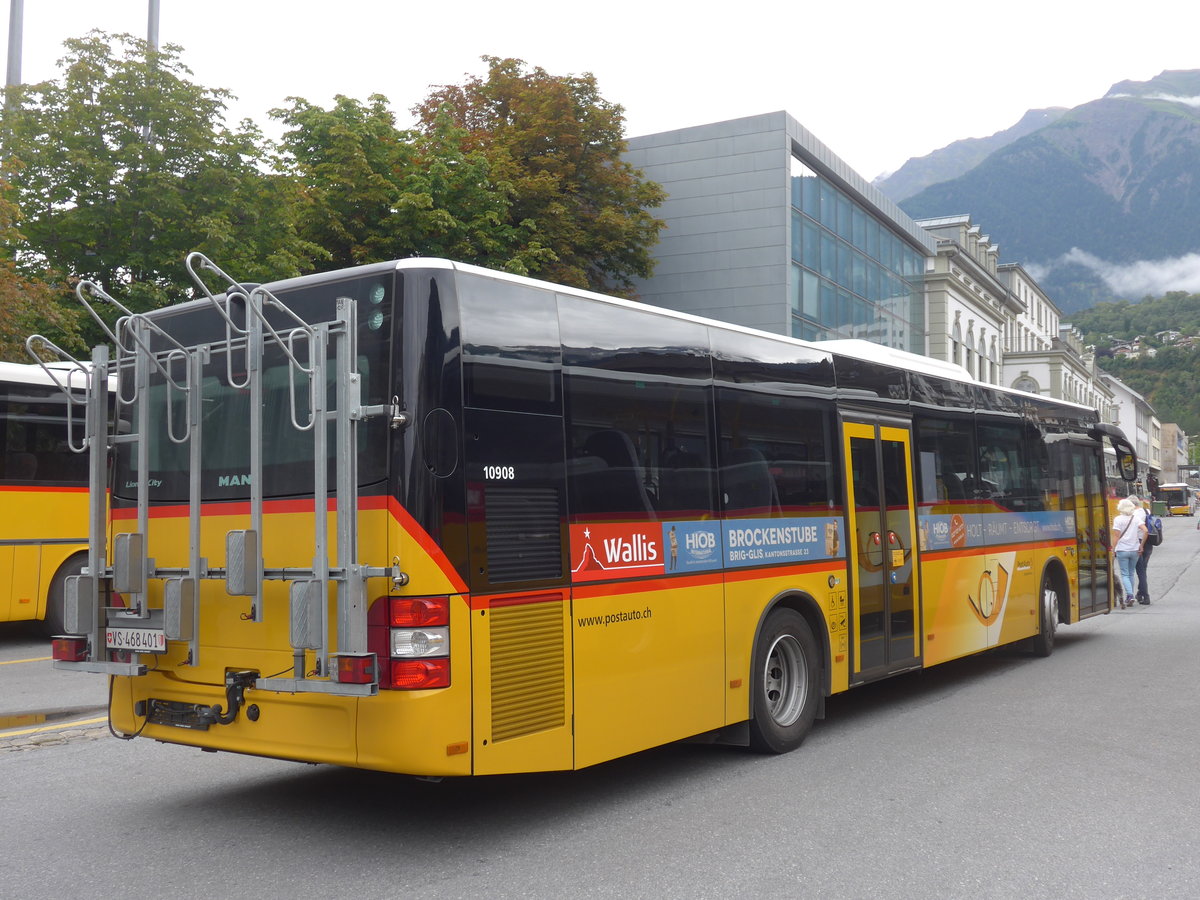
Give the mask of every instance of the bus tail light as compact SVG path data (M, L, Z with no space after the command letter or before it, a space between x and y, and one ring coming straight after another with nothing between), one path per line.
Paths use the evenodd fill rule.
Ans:
M338 679L338 683L369 684L375 681L376 667L375 654L359 655L344 654L336 656Z
M449 627L434 627L419 629L402 629L392 628L391 633L391 657L396 658L414 658L443 657L448 655L449 647Z
M448 687L450 683L450 596L425 597L381 597L373 608L374 617L369 629L369 647L377 654L380 664L379 688L395 690L419 690Z
M449 624L449 597L445 596L435 597L389 597L389 623L394 628L418 628L428 626L445 626Z
M391 673L387 684L380 686L403 690L416 690L448 687L450 683L450 667L448 658L437 658L433 659L392 659L391 664Z
M52 656L53 660L70 661L86 661L88 654L88 638L81 636L65 636L52 639Z

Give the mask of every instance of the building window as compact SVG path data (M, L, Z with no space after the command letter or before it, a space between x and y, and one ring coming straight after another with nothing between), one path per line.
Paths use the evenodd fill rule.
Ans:
M852 198L794 156L791 161L792 244L793 276L792 289L793 333L862 338L918 353L925 352L922 283L925 256L899 238Z

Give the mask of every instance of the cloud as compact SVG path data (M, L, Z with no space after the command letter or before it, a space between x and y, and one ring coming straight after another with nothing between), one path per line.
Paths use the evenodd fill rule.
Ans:
M1190 293L1200 293L1200 253L1191 253L1175 258L1159 260L1144 260L1126 264L1111 263L1079 248L1072 248L1069 252L1048 263L1028 266L1031 276L1040 280L1059 265L1073 264L1083 266L1098 275L1115 294L1130 299L1139 299L1147 295L1158 296L1171 291L1186 291Z
M1134 95L1125 93L1107 95L1111 98L1126 98L1136 96L1147 99L1181 103L1193 107L1200 108L1200 96L1187 96L1158 93L1142 95Z

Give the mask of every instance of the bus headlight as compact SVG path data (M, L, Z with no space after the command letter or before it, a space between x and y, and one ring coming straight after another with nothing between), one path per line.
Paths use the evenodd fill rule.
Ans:
M391 657L396 658L415 658L444 657L449 655L449 627L433 627L416 629L391 629Z

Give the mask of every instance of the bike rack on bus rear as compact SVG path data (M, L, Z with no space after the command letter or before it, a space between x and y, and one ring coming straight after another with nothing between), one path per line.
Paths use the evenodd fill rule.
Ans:
M30 337L26 348L75 404L80 403L71 381L77 372L87 377L84 438L76 443L74 421L67 423L72 449L89 452L89 562L82 575L68 579L65 616L68 632L90 639L86 660L56 660L55 667L110 674L143 675L148 669L143 663L111 660L106 647L105 627L163 628L167 641L188 643L186 666L199 664L200 581L224 579L227 594L250 598L249 620L264 621L263 584L271 580L289 582L290 640L293 650L292 677L257 677L254 687L267 690L365 696L378 692L377 673L366 683L339 681L339 660L368 661L365 580L389 576L397 586L406 580L398 567L367 567L358 562L357 425L369 416L391 415L393 428L404 421L393 405L363 406L357 362L356 302L338 297L334 319L309 324L264 287L247 290L200 253L191 253L185 262L192 279L225 322L225 341L186 346L167 333L149 316L129 311L92 282L81 282L75 294L116 348L111 360L108 345L94 347L90 366L74 359L41 335ZM267 568L263 556L263 357L273 343L288 359L291 424L298 433L311 432L313 448L314 551L312 568ZM226 568L211 567L201 555L202 385L203 366L218 352L225 352L228 385L250 392L250 527L226 533ZM149 553L150 488L149 484L150 382L154 371L161 375L166 393L166 436L174 443L189 446L188 511L189 550L186 568L158 567ZM136 530L114 536L111 566L107 554L107 464L110 451L122 443L133 443L137 473ZM327 422L334 422L334 507L337 567L331 565L328 543L329 505ZM47 352L71 364L64 385L41 357ZM94 308L97 302L109 303L122 313L111 330ZM148 582L162 580L162 609L148 605ZM227 284L222 296L211 292L200 272L214 273ZM308 415L301 417L296 398L296 381L307 383ZM240 349L246 356L245 379L235 379L231 357ZM331 635L327 607L331 584L336 596L336 637ZM276 310L294 324L280 332L268 321L267 310ZM173 419L171 392L184 397L184 422ZM328 408L325 386L333 353L334 408ZM109 375L116 379L112 428L108 416ZM109 589L124 596L126 607L106 606ZM309 650L316 652L315 678L305 672ZM230 313L235 302L246 310L242 325ZM129 431L119 427L123 407L131 411ZM350 670L378 672L369 662ZM301 362L298 345L303 345L307 361Z

